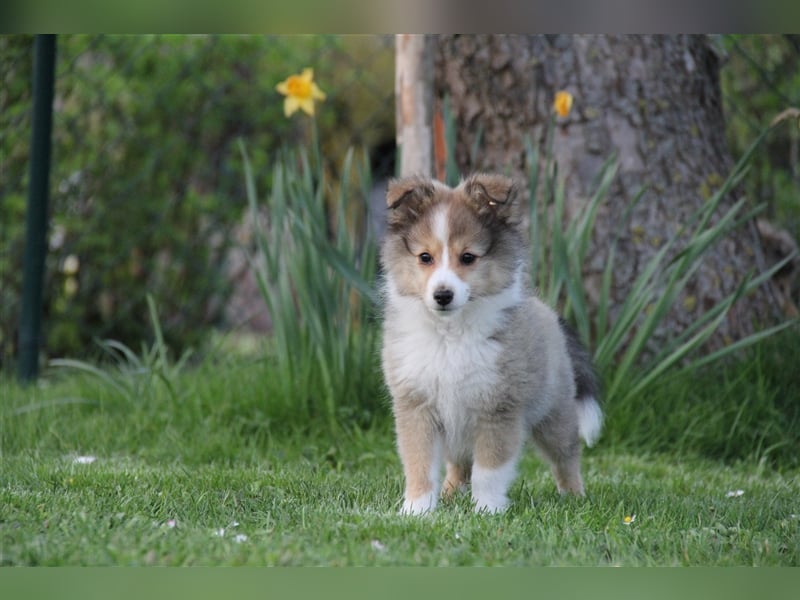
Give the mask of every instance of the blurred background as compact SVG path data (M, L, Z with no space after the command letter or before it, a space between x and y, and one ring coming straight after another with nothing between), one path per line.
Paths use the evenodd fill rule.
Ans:
M166 341L174 350L201 346L212 332L261 333L270 325L242 249L248 245L246 184L237 140L246 142L259 191L270 189L271 164L282 147L310 138L309 120L285 115L276 84L307 67L313 67L317 84L328 95L315 116L326 169L335 177L348 147L367 151L378 195L383 180L395 172L394 36L59 35L57 49L43 330L47 357L85 357L96 350L93 339L114 339L136 348L149 333L145 292L156 299ZM20 310L30 136L33 35L0 35L0 132L0 369L13 369ZM733 157L738 157L777 112L800 103L800 36L795 35L719 36L719 47L725 55L721 73L728 142ZM798 239L800 232L800 204L794 192L800 180L800 129L786 126L770 137L766 151L756 154L745 192L756 201L767 202L767 217Z
M136 348L149 331L145 290L156 299L167 343L178 350L201 343L212 328L262 331L269 324L240 246L247 241L242 225L247 204L239 138L246 143L259 191L269 189L272 163L280 147L309 136L309 121L299 113L286 119L276 84L307 67L314 67L317 82L328 97L316 116L323 156L334 157L325 167L335 172L349 146L365 149L373 159L373 175L392 172L394 147L394 63L393 36L107 36L64 35L58 36L51 167L49 250L46 265L44 332L48 356L84 356L93 350L92 340L111 338ZM4 82L0 96L2 174L0 182L2 237L0 248L0 359L6 368L12 360L19 316L30 143L33 36L0 36L0 67Z

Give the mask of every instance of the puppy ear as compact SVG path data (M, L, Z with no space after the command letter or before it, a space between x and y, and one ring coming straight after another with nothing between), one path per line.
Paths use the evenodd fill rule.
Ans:
M415 220L421 213L422 206L434 196L434 187L431 180L420 177L408 177L400 179L394 179L389 182L386 200L389 211L389 225L394 228L403 223Z
M434 195L433 183L429 180L418 176L413 176L399 179L392 179L389 183L387 191L387 204L388 208L393 209L398 208L401 204L419 202Z
M463 184L465 191L473 204L480 214L489 214L506 219L513 217L513 211L518 191L518 185L510 178L502 175L478 173L467 178Z

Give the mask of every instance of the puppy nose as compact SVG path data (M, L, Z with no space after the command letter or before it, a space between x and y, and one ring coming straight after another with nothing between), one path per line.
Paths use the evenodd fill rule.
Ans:
M444 307L451 303L455 294L451 290L447 289L437 289L433 295L434 299L439 306Z

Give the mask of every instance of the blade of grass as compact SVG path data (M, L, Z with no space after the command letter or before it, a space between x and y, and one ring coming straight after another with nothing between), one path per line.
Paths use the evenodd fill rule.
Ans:
M105 385L114 390L124 397L131 397L131 389L118 381L104 370L89 363L83 361L72 359L60 358L62 359L53 359L49 361L49 366L57 368L63 368L77 370L91 375L102 381Z

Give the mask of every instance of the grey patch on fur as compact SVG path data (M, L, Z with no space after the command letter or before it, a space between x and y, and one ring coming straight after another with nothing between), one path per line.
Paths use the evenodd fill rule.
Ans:
M576 400L581 400L593 398L600 403L600 381L588 350L580 340L576 332L566 321L563 317L559 317L559 325L566 338L568 354L572 363L576 390Z

